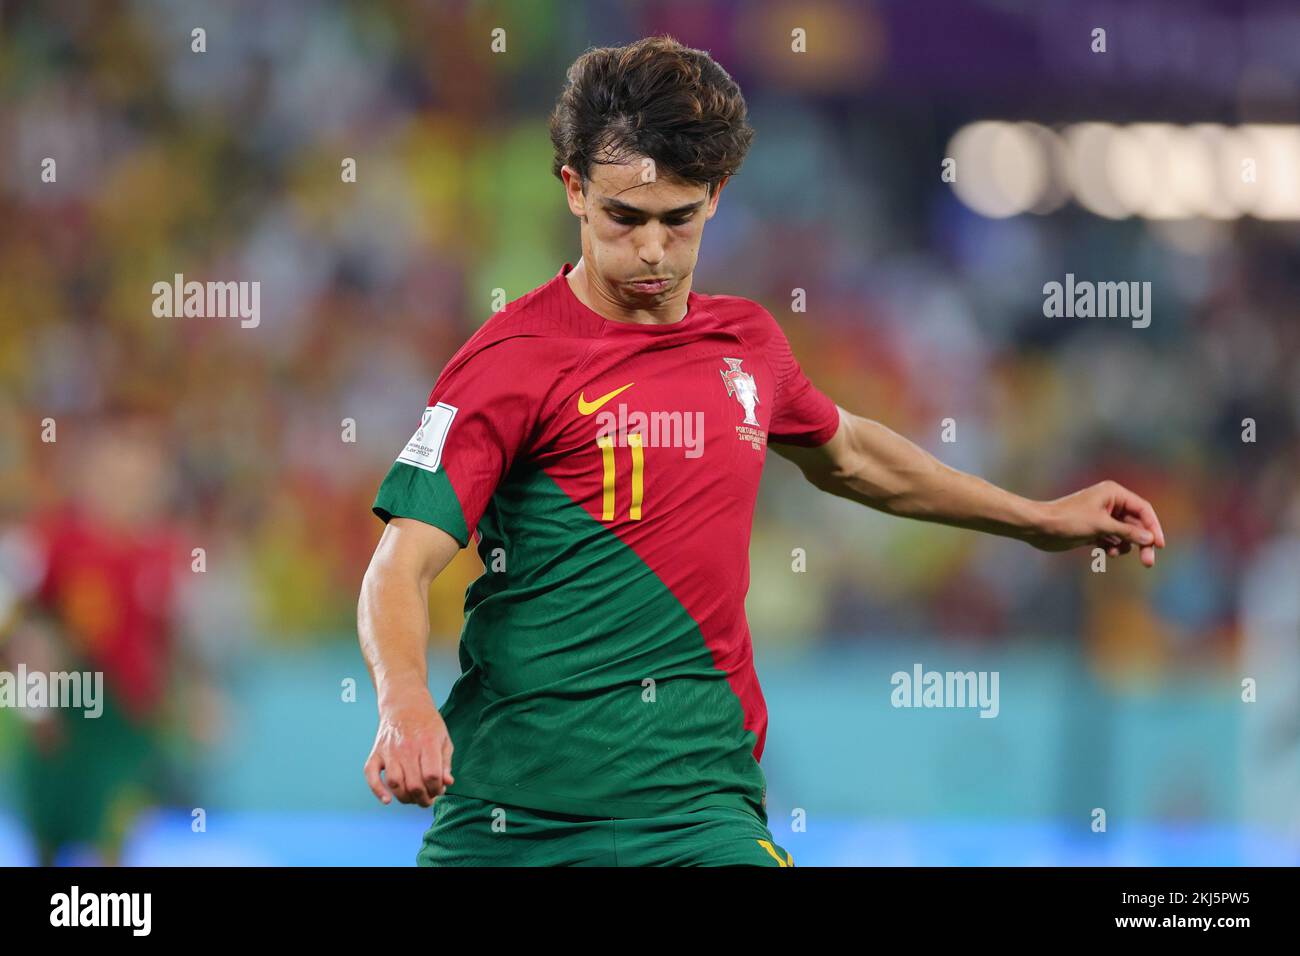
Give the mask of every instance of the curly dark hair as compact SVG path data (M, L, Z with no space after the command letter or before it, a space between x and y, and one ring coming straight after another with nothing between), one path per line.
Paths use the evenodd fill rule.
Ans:
M756 133L747 121L747 108L739 86L707 52L685 46L669 36L651 36L624 46L587 49L568 70L566 85L548 122L555 153L552 170L557 179L564 164L578 171L585 192L593 164L627 162L634 154L652 158L657 174L708 186L710 196L724 177L737 173Z

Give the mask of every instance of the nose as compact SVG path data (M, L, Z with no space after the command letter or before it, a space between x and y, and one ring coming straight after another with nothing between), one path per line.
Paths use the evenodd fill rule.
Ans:
M657 224L648 223L643 227L642 234L639 238L638 256L645 265L653 269L664 259L665 253L664 228Z

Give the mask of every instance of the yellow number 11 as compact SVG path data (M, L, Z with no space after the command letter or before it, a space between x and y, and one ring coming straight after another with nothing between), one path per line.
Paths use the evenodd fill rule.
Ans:
M602 451L603 481L603 499L602 520L609 521L614 519L616 471L613 437L608 435L598 436L597 443ZM644 454L641 434L633 432L628 434L628 442L632 455L632 490L629 516L630 520L640 520L642 516L641 509L644 491Z

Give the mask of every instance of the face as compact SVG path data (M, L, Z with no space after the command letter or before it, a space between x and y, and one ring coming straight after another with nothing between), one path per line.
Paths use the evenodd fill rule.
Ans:
M611 296L634 309L651 308L681 294L695 267L705 222L715 214L725 178L710 198L707 187L656 175L652 159L637 157L624 164L595 164L584 195L578 173L567 165L562 170L570 210L582 220L583 259ZM634 280L656 278L666 280L656 285L637 285Z
M149 426L128 423L109 425L90 439L83 463L81 496L90 511L105 522L130 524L144 520L159 510L170 489L169 465L157 437Z

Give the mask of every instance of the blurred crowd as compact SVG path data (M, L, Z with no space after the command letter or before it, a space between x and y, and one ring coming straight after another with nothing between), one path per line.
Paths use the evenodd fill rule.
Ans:
M53 17L39 4L6 4L0 19L0 529L18 529L75 495L86 440L114 412L149 416L171 472L160 506L190 549L204 548L207 568L182 607L201 644L290 644L352 639L358 584L382 527L369 505L445 361L490 314L495 289L515 299L578 259L578 229L550 172L545 118L579 44L564 35L569 17L614 18L613 5L544 2L490 6L432 4L208 5L123 3L70 4ZM742 48L721 4L677 33L716 53L745 89L758 138L705 233L695 289L751 297L774 312L808 375L839 404L899 431L952 465L1036 499L1053 498L1110 477L1154 502L1170 543L1151 573L1129 555L1097 576L1086 553L1044 555L1016 542L895 519L817 493L771 454L753 537L750 607L756 639L799 643L935 632L961 641L1080 640L1103 673L1158 675L1172 669L1224 669L1241 649L1244 593L1277 594L1260 586L1300 534L1300 324L1296 223L1104 221L1071 206L1051 216L985 220L956 201L938 175L954 113L879 109L863 94L862 72L841 67L818 85ZM1069 273L1104 280L1153 282L1152 324L1044 317L1042 286ZM231 318L155 318L152 285L178 274L202 281L261 281L262 320L252 329ZM434 585L431 613L435 642L455 645L464 589L481 567L468 549ZM655 6L611 25L632 35L656 29ZM964 120L981 113L956 93L939 98ZM490 31L507 25L506 52L492 52ZM792 548L806 549L808 572L791 572ZM193 28L204 27L206 52L194 52ZM343 181L344 160L355 160L356 182Z

